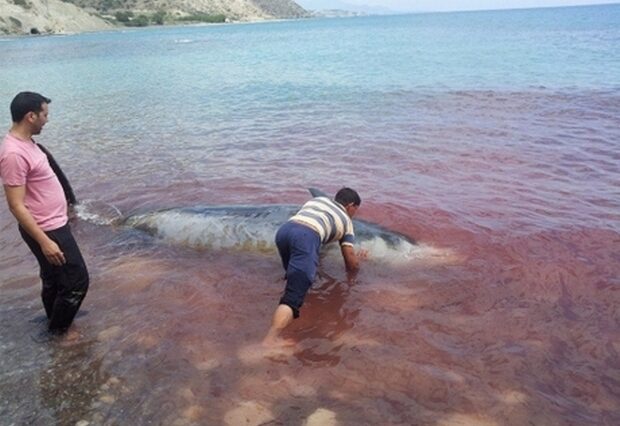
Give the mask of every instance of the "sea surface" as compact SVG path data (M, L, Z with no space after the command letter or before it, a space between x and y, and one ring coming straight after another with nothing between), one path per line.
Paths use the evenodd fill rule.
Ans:
M73 327L78 340L46 339L38 270L4 202L0 203L0 417L1 425L252 425L620 425L620 5L605 6L306 20L261 23L151 28L47 37L0 37L0 119L9 130L9 102L19 90L35 90L51 98L50 120L37 140L51 150L71 181L81 204L71 225L91 272L91 287ZM265 334L283 288L283 272L273 244L257 250L239 233L237 246L197 246L150 235L127 226L126 217L167 208L218 205L302 205L313 186L333 195L342 185L356 188L363 199L358 217L410 238L424 249L395 261L374 247L357 277L347 277L338 250L326 252L299 319L284 333L297 344L287 352L262 355L255 346ZM191 234L211 225L181 220L178 226Z

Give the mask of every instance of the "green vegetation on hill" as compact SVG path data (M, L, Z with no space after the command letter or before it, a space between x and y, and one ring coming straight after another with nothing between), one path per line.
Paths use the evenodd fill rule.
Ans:
M227 19L226 15L219 13L214 14L204 13L190 13L186 15L172 14L168 13L164 10L158 10L149 14L148 8L136 10L136 0L61 0L65 2L74 4L79 7L88 7L96 9L101 16L122 25L130 27L141 27L151 25L162 25L166 23L185 23L192 22L215 23L224 23ZM146 2L147 5L153 8L156 2ZM12 0L12 1L25 3L28 0Z
M132 11L117 11L114 15L115 20L121 24L130 27L141 27L151 25L162 25L165 23L184 22L182 23L193 22L216 23L222 23L226 22L226 17L222 14L213 15L205 14L194 14L175 18L162 11L156 12L150 15L144 14L135 15Z
M226 17L222 14L211 15L209 14L200 13L198 14L194 14L178 18L178 21L187 22L195 22L216 23L222 23L226 22Z
M241 20L258 18L262 19L285 18L299 18L308 16L307 12L292 0L237 0L233 2L225 0L61 0L73 4L88 11L94 11L100 15L112 17L118 12L133 12L135 16L127 22L133 21L141 14L148 18L150 23L156 11L162 11L166 13L165 20L171 22L186 22L190 21L199 22L223 22L227 20ZM26 2L31 0L8 0Z
M32 7L31 3L26 0L11 0L14 5L20 6L25 9L29 9Z
M130 27L140 27L154 24L157 25L163 25L166 20L166 12L160 11L154 13L150 15L142 14L136 15L131 11L118 11L113 15L117 22Z

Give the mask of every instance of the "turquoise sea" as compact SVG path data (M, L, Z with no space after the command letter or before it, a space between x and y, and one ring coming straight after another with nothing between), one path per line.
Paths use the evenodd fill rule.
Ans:
M161 27L46 37L0 37L0 98L6 130L10 127L9 102L18 91L33 90L52 98L49 122L37 140L51 150L67 174L82 204L71 224L91 271L91 288L73 328L81 335L77 341L40 341L43 326L37 269L4 202L0 206L0 424L159 424L163 425L310 424L322 415L324 425L614 425L620 423L620 142L620 4L603 6L360 17L199 26ZM253 345L263 337L283 286L279 260L273 247L252 248L253 235L215 223L180 218L166 229L186 240L156 237L125 227L123 217L165 208L216 205L302 204L309 196L306 187L319 187L331 194L344 185L357 189L364 200L358 216L417 241L417 249L405 254L374 246L357 279L348 281L337 252L327 252L299 320L286 333L297 343L290 353L261 357ZM205 228L236 244L189 244L206 236Z

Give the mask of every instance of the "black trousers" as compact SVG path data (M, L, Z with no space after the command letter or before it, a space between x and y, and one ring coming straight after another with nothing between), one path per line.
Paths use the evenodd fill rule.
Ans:
M42 290L41 295L46 314L49 320L49 331L62 331L70 326L87 292L89 281L88 271L78 246L72 235L68 223L63 227L44 233L59 246L65 257L66 264L59 266L49 263L37 242L20 226L19 230L22 237L38 261L40 268L40 277L42 281Z

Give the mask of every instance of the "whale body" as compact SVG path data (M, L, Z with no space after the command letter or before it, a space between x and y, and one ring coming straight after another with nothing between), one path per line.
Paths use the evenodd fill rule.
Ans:
M77 213L80 218L92 223L136 230L148 237L167 244L184 246L199 250L234 250L262 252L272 254L276 250L274 238L278 228L301 208L296 205L219 205L170 208L136 213L125 216L116 207L104 202L86 200L77 205ZM460 261L459 257L449 249L436 247L416 241L408 236L368 221L353 219L356 249L366 250L370 260L376 259L384 263L401 263L413 260L445 264ZM324 245L323 252L338 251L338 243ZM327 196L319 190L310 188L312 196Z
M181 244L200 249L238 249L271 250L275 247L274 238L278 228L299 210L299 206L285 205L236 205L232 206L198 206L166 209L129 216L123 224L140 230L170 243ZM415 241L402 234L390 231L376 224L359 220L353 220L356 240L356 245L376 253L380 248L403 253L416 247Z
M123 221L124 225L143 231L167 243L183 245L198 249L209 249L213 250L228 249L266 251L272 252L275 248L274 238L278 228L299 210L300 206L290 205L220 205L218 206L200 206L173 208L131 215ZM409 258L418 255L421 248L413 239L370 222L353 219L356 246L367 251L372 258ZM311 187L310 191L313 196L326 196L320 191ZM328 244L327 247L338 247L338 244Z

